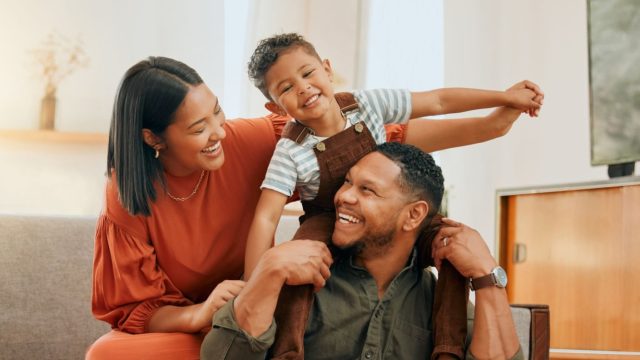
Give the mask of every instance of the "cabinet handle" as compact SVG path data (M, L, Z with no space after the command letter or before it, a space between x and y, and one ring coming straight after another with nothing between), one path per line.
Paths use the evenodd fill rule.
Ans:
M522 263L526 261L527 253L527 249L525 244L521 243L516 243L515 245L513 261L517 264L518 263Z

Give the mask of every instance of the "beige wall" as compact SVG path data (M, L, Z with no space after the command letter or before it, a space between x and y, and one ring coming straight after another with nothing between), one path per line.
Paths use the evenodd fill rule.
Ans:
M4 214L97 216L102 206L106 166L106 135L82 135L16 132L0 132L0 162L2 169L0 180L0 214Z
M540 118L532 119L523 116L506 137L490 143L440 153L448 185L452 187L450 215L478 228L493 245L494 227L494 195L497 188L528 186L606 179L606 167L591 167L589 161L589 125L586 2L582 0L553 1L549 0L484 0L480 3L461 0L445 0L444 4L445 48L445 85L487 88L506 88L514 82L526 78L537 81L546 92L546 103ZM91 215L97 213L101 207L106 151L105 145L25 142L0 136L0 162L4 165L0 182L0 212ZM286 24L274 6L261 5L251 11L262 11L260 19L271 22L264 23L248 20L256 30L256 39L278 31L304 31L317 43L321 55L331 58L336 69L350 76L347 81L356 82L352 61L353 51L358 48L356 35L351 36L339 46L322 38L321 25L315 20L317 2L280 0L275 3L300 14L300 18L290 17ZM129 63L123 58L140 57L140 49L122 49L124 54L114 55L118 74L94 74L97 83L109 79L108 90L82 85L83 96L100 97L102 102L85 121L100 124L88 126L106 130L117 79ZM250 94L255 114L263 114L261 95L252 89ZM341 16L354 16L358 8L353 2ZM7 110L26 117L24 110L7 108L5 100L3 117L8 117ZM327 38L340 36L340 28L331 27L326 34ZM114 16L114 11L97 8L89 11L105 11L105 17ZM344 29L345 34L354 30L352 20ZM27 9L38 5L38 0L28 0ZM200 63L197 69L206 74L208 67ZM22 33L23 40L35 40L34 36ZM22 10L16 17L27 16L28 10ZM168 37L169 43L176 44L178 38ZM67 19L70 23L87 21ZM74 81L82 81L80 73ZM19 64L8 64L15 69Z
M445 86L462 86L504 89L519 80L530 79L541 85L546 95L545 104L540 117L531 119L523 115L507 136L487 144L442 152L441 156L447 184L453 187L449 204L450 215L477 228L493 246L494 242L495 206L495 189L607 179L606 167L594 167L590 166L588 62L586 0L523 0L519 1L497 0L470 1L462 0L446 0L444 4L445 20Z
M71 39L81 38L84 43L84 49L90 59L89 67L75 72L62 82L58 90L57 128L64 131L107 132L113 100L117 86L126 69L144 57L155 55L169 56L181 60L198 69L203 78L215 89L222 89L225 71L224 60L215 44L221 44L224 35L223 0L189 0L190 6L177 6L173 0L121 0L99 1L69 0L25 0L21 1L3 1L0 10L0 37L2 65L0 71L0 129L36 129L38 124L39 103L44 87L42 79L38 75L38 68L30 52L38 47L52 30Z

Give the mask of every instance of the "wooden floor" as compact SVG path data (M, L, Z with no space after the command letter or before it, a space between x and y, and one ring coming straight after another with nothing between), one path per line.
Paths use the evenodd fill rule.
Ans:
M593 360L597 359L608 360L636 360L640 359L640 355L627 355L605 354L587 354L565 353L558 353L552 351L550 354L550 360Z

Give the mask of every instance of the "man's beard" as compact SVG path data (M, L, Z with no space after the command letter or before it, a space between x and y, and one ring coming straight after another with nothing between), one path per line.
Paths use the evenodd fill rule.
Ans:
M370 231L365 234L359 239L354 242L349 246L344 248L338 248L338 251L342 254L350 256L358 256L363 255L367 257L377 255L382 253L389 248L396 231L393 226L388 226L390 227L376 231Z

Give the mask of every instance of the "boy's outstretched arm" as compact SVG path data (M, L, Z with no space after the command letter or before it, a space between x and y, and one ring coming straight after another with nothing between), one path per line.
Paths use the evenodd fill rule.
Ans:
M506 134L510 129L512 125L521 114L521 110L507 107L502 107L495 110L489 115L482 117L478 117L455 119L432 120L428 119L413 119L409 121L406 133L405 143L416 146L426 152L431 152L488 141Z
M530 81L525 80L514 85L506 91L498 91L462 88L445 88L422 92L412 92L412 111L411 118L462 112L479 109L503 106L508 106L516 108L522 111L529 111L537 109L542 105L540 100L543 95L538 86Z
M263 189L257 205L255 213L248 236L246 245L244 275L245 281L249 279L253 271L261 256L269 249L273 246L273 241L279 220L288 197L271 189Z

